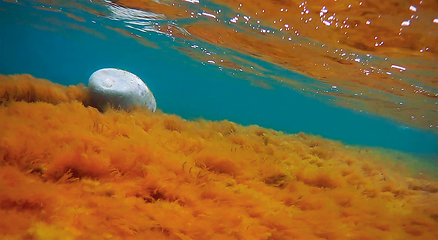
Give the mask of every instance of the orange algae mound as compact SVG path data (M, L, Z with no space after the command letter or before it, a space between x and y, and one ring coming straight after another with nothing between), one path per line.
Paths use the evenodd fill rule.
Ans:
M38 101L46 102L56 104L60 102L66 102L74 100L77 100L89 106L89 101L88 94L83 85L73 86L69 86L69 87L53 83L44 79L38 79L28 74L18 75L11 75L7 76L0 74L0 102L12 100L19 101L35 102Z
M111 110L101 113L74 98L59 98L58 93L46 98L11 98L0 107L0 239L257 239L438 239L438 184L435 177L419 173L421 166L432 168L406 155L345 146L337 142L303 134L291 135L255 126L242 126L228 121L214 122L204 120L188 121L177 116L140 109L129 112ZM11 93L3 77L0 83L0 92L9 96L26 96L25 92ZM65 92L67 88L45 81L45 92ZM38 87L40 80L29 81L30 75L12 76L18 81L27 79L30 86ZM80 89L77 96L86 96L84 89ZM40 92L29 86L25 91ZM418 169L412 170L410 165L416 165Z

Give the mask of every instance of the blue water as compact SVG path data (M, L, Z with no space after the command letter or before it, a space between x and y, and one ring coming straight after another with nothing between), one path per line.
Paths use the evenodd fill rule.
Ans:
M1 13L0 18L0 74L14 74L27 73L39 78L43 78L65 85L82 83L87 84L89 76L95 71L101 68L113 67L130 71L144 80L155 96L159 109L166 113L175 114L187 119L203 118L210 120L221 120L226 119L245 125L255 124L288 133L303 132L341 141L346 144L383 147L434 157L438 156L438 136L431 132L417 129L401 127L400 124L387 119L334 106L321 100L310 97L277 83L277 80L269 79L269 75L259 76L244 73L221 70L216 66L192 59L174 49L186 43L159 33L148 33L147 39L159 45L159 49L144 46L131 38L105 28L100 24L89 21L79 24L93 29L101 34L104 38L65 26L56 26L44 31L34 26L50 25L43 16L61 18L65 21L72 21L60 13L44 11L11 3L0 2ZM304 76L284 70L271 64L258 60L260 65L279 75L293 74L302 81L315 81ZM273 82L272 89L268 89L252 86L249 81L243 80L248 77ZM86 20L91 14L83 12L83 16ZM29 12L37 14L32 16ZM212 49L218 51L222 49Z

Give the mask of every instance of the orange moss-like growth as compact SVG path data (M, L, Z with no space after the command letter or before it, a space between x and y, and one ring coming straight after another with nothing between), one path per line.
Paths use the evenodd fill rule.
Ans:
M38 79L28 74L7 76L0 74L0 102L12 100L18 101L35 102L40 101L55 104L62 102L66 102L74 100L78 100L88 106L89 104L89 98L84 86L81 84L77 86L69 86L69 87L53 83L44 79Z
M47 102L19 102L12 99L0 109L0 239L263 239L438 239L438 183L434 180L408 171L399 160L387 161L389 154L344 146L340 143L304 134L290 135L256 126L245 127L231 122L187 121L177 116L140 109L128 112L110 110L102 113L75 100L38 99ZM48 88L57 90L60 86L46 82ZM0 81L0 92L5 92L4 84ZM25 75L12 77L18 79L30 77Z

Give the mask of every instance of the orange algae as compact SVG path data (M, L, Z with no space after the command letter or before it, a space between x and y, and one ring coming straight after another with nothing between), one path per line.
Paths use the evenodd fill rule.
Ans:
M69 86L69 87L53 83L44 79L38 79L28 74L18 75L11 75L7 76L0 74L0 102L13 100L15 101L38 102L45 102L55 104L62 102L68 102L74 100L82 102L88 106L89 104L89 100L88 95L83 85L73 86Z
M26 75L0 77L0 92L9 99L0 106L0 233L1 239L184 239L433 239L438 239L438 184L435 177L409 169L421 163L404 155L345 146L337 142L303 134L292 135L256 126L242 126L228 121L214 122L204 120L188 121L177 116L140 109L129 112L111 110L101 113L81 102L87 95L85 89L80 87L66 87ZM17 90L18 85L11 87L12 82L26 86Z

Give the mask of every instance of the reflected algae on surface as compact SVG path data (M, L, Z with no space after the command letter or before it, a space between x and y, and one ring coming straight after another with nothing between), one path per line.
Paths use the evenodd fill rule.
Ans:
M438 186L435 163L428 164L398 152L383 152L368 148L345 146L338 142L304 134L291 135L257 126L243 126L227 121L215 122L204 120L188 121L176 116L140 108L127 112L109 109L104 113L87 106L87 91L81 86L66 87L27 75L0 76L0 158L0 215L0 231L2 238L71 239L280 239L438 239Z
M188 48L182 51L195 59L222 67L265 75L277 75L257 68L255 63L244 64L234 61L238 66L222 64L222 60L229 60L229 49L265 61L318 80L317 84L307 84L286 76L275 76L278 81L310 95L335 97L334 104L360 111L364 111L396 120L405 124L434 131L438 130L436 106L438 90L436 75L438 58L436 46L438 21L435 14L438 10L438 4L434 1L303 1L299 0L283 1L231 1L225 0L203 1L187 1L195 4L188 4L158 1L118 0L110 2L121 6L161 14L174 21L183 31L177 29L167 30L160 22L156 23L156 30L166 34L202 45L212 44L214 54L196 54L193 49ZM135 24L127 21L125 25L137 30ZM270 80L260 86L276 84ZM113 16L120 13L112 11Z

